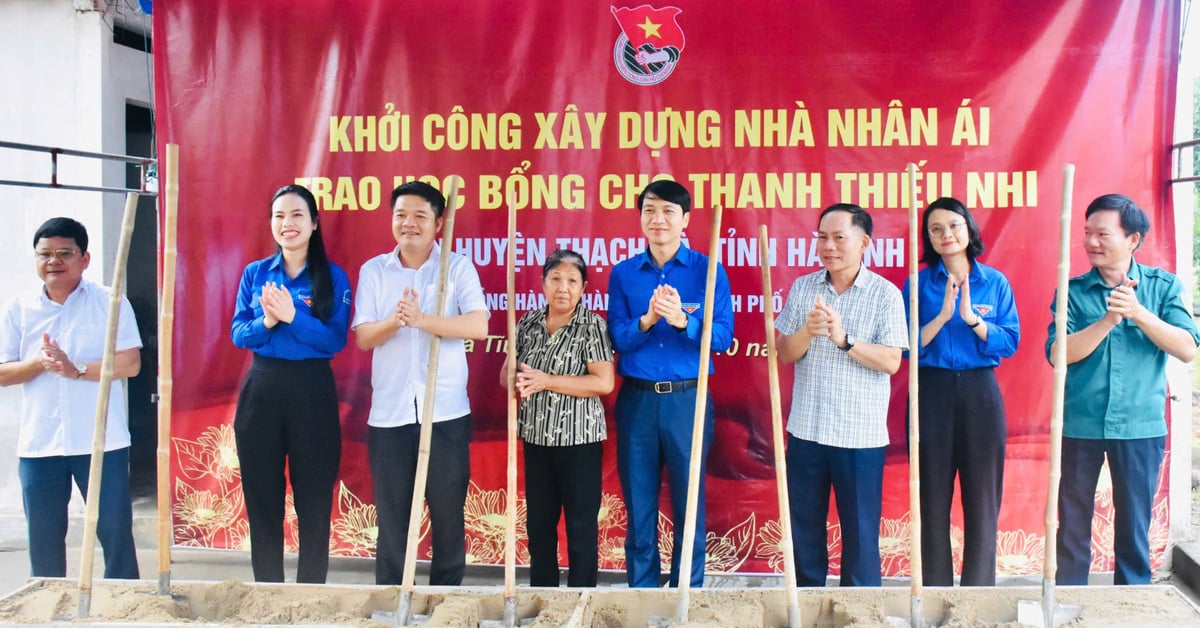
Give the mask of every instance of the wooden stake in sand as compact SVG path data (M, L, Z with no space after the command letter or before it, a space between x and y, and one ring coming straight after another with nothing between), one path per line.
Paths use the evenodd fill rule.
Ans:
M797 586L790 517L790 502L787 490L787 472L780 385L778 370L778 358L775 335L775 318L771 305L773 292L770 272L768 227L764 224L759 227L759 244L763 286L764 324L767 349L767 361L775 471L781 530L781 546L784 556L786 597L788 604L788 628L800 628L801 616Z
M910 602L910 625L917 628L924 625L922 607L923 581L921 543L920 488L920 431L918 361L920 346L918 255L920 212L916 180L916 165L911 163L906 167L910 194L909 240L909 447L910 532L910 557L911 579Z
M1066 346L1067 342L1068 288L1070 269L1069 243L1074 172L1074 164L1064 164L1061 213L1060 214L1059 256L1055 310L1056 342L1052 348L1052 360L1054 368L1054 383L1050 427L1050 449L1045 520L1045 550L1041 604L1027 600L1018 600L1018 622L1035 624L1039 619L1042 626L1055 626L1080 616L1081 608L1075 605L1058 605L1056 601L1057 544L1059 485L1061 474L1061 454L1063 423L1063 408L1067 370Z
M1061 475L1061 455L1063 420L1063 406L1067 370L1066 357L1067 320L1069 299L1068 288L1070 268L1069 240L1074 170L1074 164L1065 164L1060 219L1060 232L1055 319L1056 343L1053 348L1054 380L1053 399L1051 411L1049 471L1045 517L1045 528L1044 581L1049 583L1053 592L1057 568L1056 538L1058 526L1058 511L1059 486Z
M504 610L503 618L505 628L512 628L516 623L515 567L516 559L517 460L516 453L518 414L518 396L515 389L515 380L518 364L515 309L513 305L515 298L515 258L516 210L515 199L510 195L508 199L508 243L506 259L507 289L508 306L506 310L507 338L508 403L507 408L507 489L505 557Z
M122 226L115 260L107 329L99 379L99 387L86 501L85 524L83 535L79 584L78 617L84 620L89 616L93 576L94 554L102 478L102 469L106 440L107 417L113 372L116 337L124 288L125 271L136 212L138 193L127 193Z
M158 595L170 595L172 528L170 480L171 409L173 390L173 363L174 292L176 273L177 242L178 174L178 144L167 144L164 162L164 204L163 217L162 290L159 316L158 379L157 492L158 536Z
M707 406L712 323L713 317L715 287L720 249L720 228L723 209L721 205L714 205L707 272L697 388L690 457L688 491L686 505L682 546L674 549L680 553L677 611L677 621L681 624L687 623L693 550L696 528L696 516L699 494L701 457L703 452L703 437Z
M421 421L417 464L412 503L410 514L401 592L397 613L398 625L407 625L410 619L412 598L415 584L416 557L418 550L420 527L425 501L435 396L440 350L441 336L433 335L430 344L423 411ZM456 176L451 181L446 199L439 265L439 270L434 311L440 315L444 310L446 299L445 289L453 239L454 222L458 191L458 180Z

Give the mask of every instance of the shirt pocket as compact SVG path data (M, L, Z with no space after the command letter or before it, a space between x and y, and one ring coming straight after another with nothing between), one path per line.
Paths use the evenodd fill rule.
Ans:
M72 362L92 361L101 359L106 338L107 330L107 321L84 320L69 326L60 337L54 338Z
M436 283L427 283L425 289L419 296L420 308L423 313L430 314L435 313L438 295ZM457 314L457 300L455 297L455 283L451 281L447 281L445 285L445 303L441 315L444 316L452 316Z

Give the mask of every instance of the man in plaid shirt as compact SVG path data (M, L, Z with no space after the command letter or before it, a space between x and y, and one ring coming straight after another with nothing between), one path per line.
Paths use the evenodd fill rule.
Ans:
M889 442L886 420L890 395L890 376L898 370L907 343L906 320L901 294L893 284L863 266L863 255L869 245L874 225L869 214L859 206L839 203L826 208L821 215L818 234L818 253L824 268L794 281L775 328L780 332L779 360L796 363L792 406L788 421L788 481L797 582L802 586L824 586L828 570L826 523L831 486L836 496L842 539L842 586L879 586L881 582L879 535L885 450Z

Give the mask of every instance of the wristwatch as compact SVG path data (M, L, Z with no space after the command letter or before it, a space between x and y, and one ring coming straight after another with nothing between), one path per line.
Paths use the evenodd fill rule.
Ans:
M88 370L86 363L81 362L73 364L76 369L77 373L75 379L79 379L83 378L86 374Z
M846 333L844 344L838 346L839 349L846 352L850 351L855 345L855 339L850 335Z

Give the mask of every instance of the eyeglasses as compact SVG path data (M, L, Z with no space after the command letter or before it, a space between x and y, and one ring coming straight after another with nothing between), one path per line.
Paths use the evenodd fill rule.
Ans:
M966 222L956 222L958 223L953 223L944 228L940 225L936 225L929 229L929 233L933 236L938 237L942 236L948 233L959 232L966 226Z
M35 255L36 259L41 262L48 262L52 259L56 259L64 262L68 262L74 259L79 253L77 249L59 249L57 250L36 250Z

